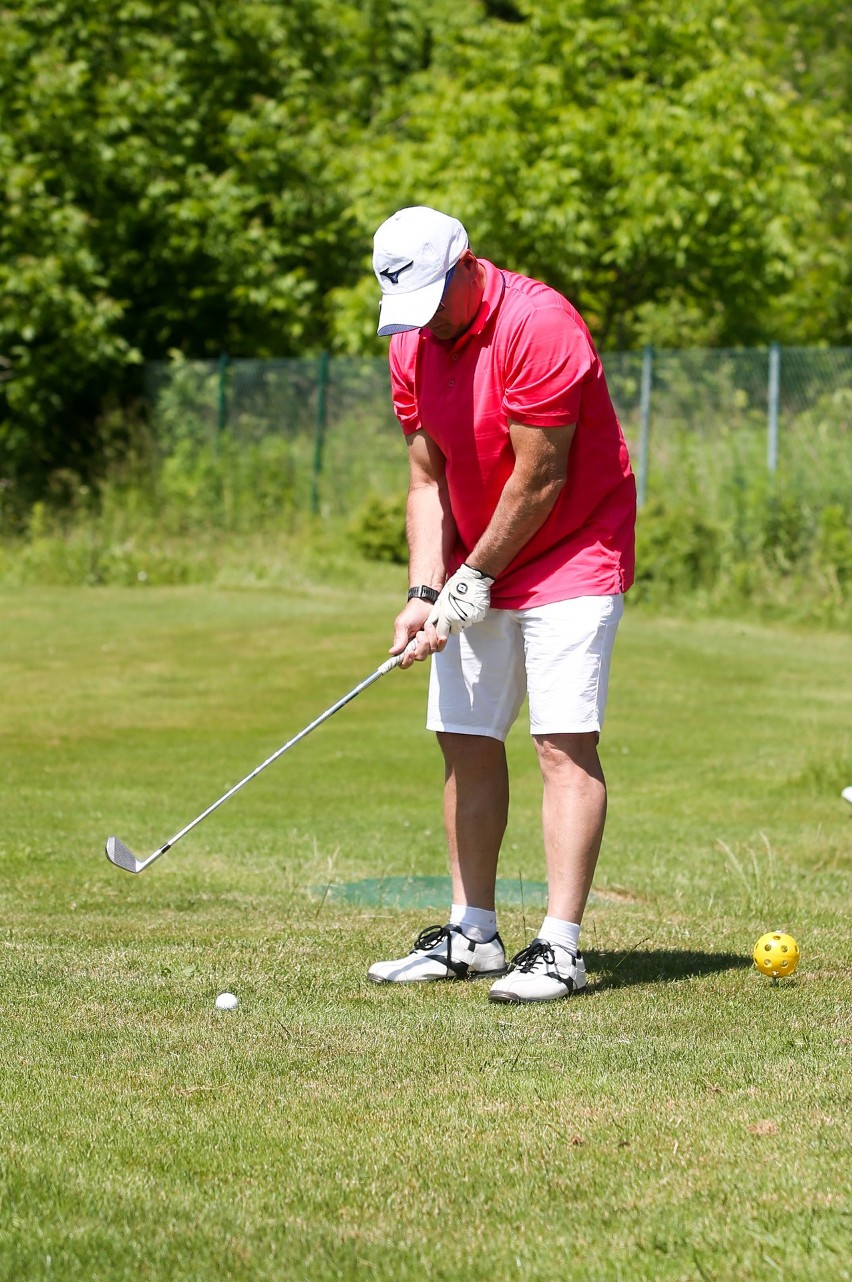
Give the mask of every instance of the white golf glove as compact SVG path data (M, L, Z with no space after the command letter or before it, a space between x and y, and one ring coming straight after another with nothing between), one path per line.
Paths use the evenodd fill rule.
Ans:
M457 633L484 619L490 607L490 591L494 579L464 563L449 579L440 593L426 622L434 625L439 636L444 637Z

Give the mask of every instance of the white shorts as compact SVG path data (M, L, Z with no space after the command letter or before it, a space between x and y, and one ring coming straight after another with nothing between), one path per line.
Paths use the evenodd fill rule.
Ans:
M603 723L612 653L618 624L624 612L622 595L581 597L523 610L491 610L484 620L457 634L451 635L444 650L432 656L427 715L428 730L479 735L505 740L520 711L525 696L529 694L530 730L533 735L600 732Z

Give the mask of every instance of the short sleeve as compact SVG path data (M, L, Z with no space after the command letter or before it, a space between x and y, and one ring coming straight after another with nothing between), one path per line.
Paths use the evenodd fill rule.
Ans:
M409 435L421 428L415 388L416 346L412 352L411 342L399 341L407 338L408 334L400 334L391 339L389 355L392 401L394 412L405 434Z
M582 385L593 365L594 352L585 333L560 307L552 306L531 309L516 330L506 362L503 408L508 420L534 426L551 427L564 426L577 421L582 397Z

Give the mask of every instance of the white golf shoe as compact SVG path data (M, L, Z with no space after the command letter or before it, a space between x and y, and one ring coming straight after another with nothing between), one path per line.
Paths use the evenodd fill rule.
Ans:
M503 975L506 970L506 958L503 944L498 933L491 941L481 943L468 939L458 926L450 925L443 926L435 925L420 932L410 953L401 959L375 963L368 969L368 978L377 983L398 983L483 978Z
M489 997L490 1001L509 1003L540 1002L559 999L583 990L587 983L584 961L581 953L574 954L564 947L537 938L512 958L507 974L491 987Z

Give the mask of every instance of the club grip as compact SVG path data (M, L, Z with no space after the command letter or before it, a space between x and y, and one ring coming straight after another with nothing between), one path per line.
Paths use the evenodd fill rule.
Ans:
M414 648L416 644L416 640L412 639L400 654L392 656L381 665L377 671L377 675L384 675L398 667L408 652Z

